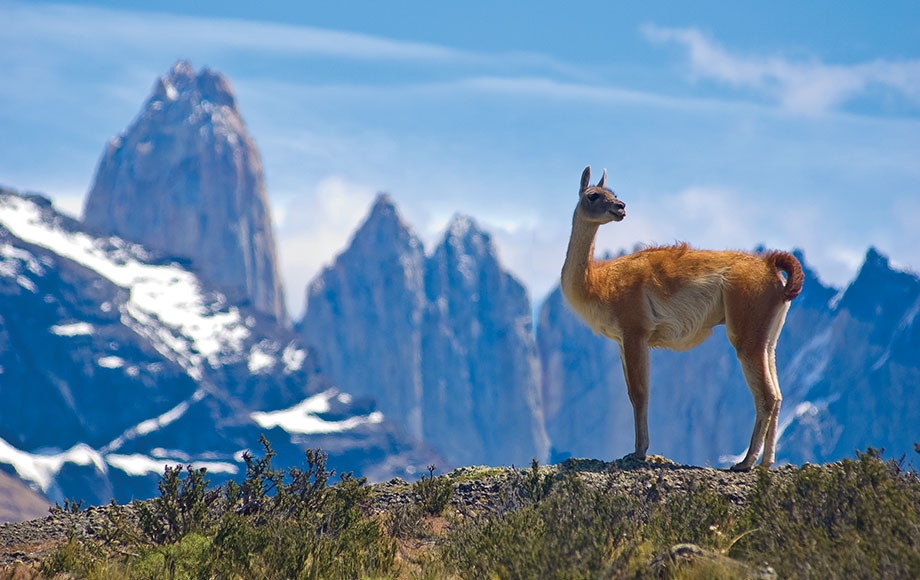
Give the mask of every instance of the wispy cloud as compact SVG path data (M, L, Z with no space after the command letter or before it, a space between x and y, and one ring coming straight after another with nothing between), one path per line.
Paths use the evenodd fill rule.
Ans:
M898 62L882 60L846 65L824 63L817 59L793 60L780 56L750 56L734 54L695 28L669 28L647 25L641 30L647 39L658 44L673 43L681 45L687 50L693 74L733 86L754 89L781 103L786 109L804 113L822 112L834 109L877 88L892 92L920 106L920 61L908 60Z
M150 12L121 11L103 8L57 4L43 4L35 5L13 2L0 4L0 12L7 22L18 24L3 35L25 35L41 33L50 41L70 44L75 40L86 40L90 45L126 43L133 46L150 44L183 46L188 44L207 45L215 49L256 50L375 60L426 60L435 61L475 59L477 55L433 44L393 40L364 34L274 23L229 19L180 16Z
M275 204L273 215L277 229L276 234L280 248L279 255L282 274L288 294L286 298L289 311L297 317L301 315L305 304L303 290L314 276L331 263L335 255L345 248L352 233L363 218L375 195L374 189L366 185L351 182L339 176L330 175L317 184L310 203L306 205L302 196L292 196Z
M44 42L99 55L123 47L131 52L167 49L184 53L207 51L218 53L255 53L304 57L333 58L372 62L399 62L493 69L543 70L571 77L588 77L589 71L544 54L525 52L489 53L460 49L435 43L399 40L367 34L302 25L293 25L264 21L192 16L63 4L32 4L13 1L0 3L0 20L17 24L0 32L7 40L40 38Z

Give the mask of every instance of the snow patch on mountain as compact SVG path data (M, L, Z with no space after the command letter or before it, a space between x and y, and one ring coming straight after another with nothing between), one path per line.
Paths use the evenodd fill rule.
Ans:
M783 372L783 384L793 385L795 389L794 395L798 398L807 397L808 390L821 379L831 358L831 343L833 336L833 328L829 327L814 336L795 356Z
M239 470L238 466L228 462L208 461L188 461L181 459L164 460L164 458L158 458L136 453L129 455L111 454L106 456L106 460L109 465L133 476L141 476L156 473L163 473L166 467L181 467L187 464L197 469L205 468L210 473L219 473L236 474Z
M276 363L276 359L273 353L278 349L269 344L258 343L251 349L248 361L248 368L251 373L257 373L264 372L272 367Z
M206 395L205 390L199 389L188 399L183 401L159 416L145 420L127 429L118 437L103 447L103 453L108 453L119 449L126 443L140 436L146 435L163 428L169 425L182 417L189 409L191 405L203 399Z
M63 452L43 454L25 452L16 448L0 437L0 462L11 464L21 479L37 485L43 492L48 490L50 484L66 463L71 463L84 466L92 464L98 469L104 473L107 469L105 462L99 452L87 445L80 443Z
M69 231L42 218L41 208L31 201L15 196L5 196L0 201L0 224L23 241L54 251L59 255L93 270L116 284L130 290L130 299L121 312L130 319L123 322L137 332L151 339L161 353L182 365L193 378L201 379L201 366L205 361L217 365L222 355L240 354L243 342L249 335L249 330L237 307L225 306L223 296L206 296L195 276L177 265L154 265L139 261L137 254L146 254L138 247L113 237L103 241L78 231ZM87 329L71 326L63 328L63 332Z
M91 335L95 330L92 324L84 322L77 322L61 325L55 325L50 328L51 332L60 336L68 336Z
M31 253L7 243L2 243L0 248L0 275L14 278L19 285L33 293L37 291L35 284L27 277L26 272L39 276L43 275L44 270L40 263Z
M306 358L306 352L302 349L298 348L292 344L288 344L285 348L282 354L282 359L286 372L294 372L301 369Z
M105 356L97 359L97 363L100 367L112 369L122 368L125 364L125 360L117 356Z
M321 434L342 432L351 430L362 425L381 423L384 418L382 412L376 411L366 415L358 415L337 421L325 419L319 416L330 412L332 408L330 401L335 398L344 403L350 402L350 396L343 400L342 395L338 390L333 388L308 398L290 408L271 412L255 412L250 415L253 420L264 428L269 429L279 427L289 433L306 434Z

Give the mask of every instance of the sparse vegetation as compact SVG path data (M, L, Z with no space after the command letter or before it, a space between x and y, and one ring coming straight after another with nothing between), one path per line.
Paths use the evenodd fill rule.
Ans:
M80 512L83 507L84 502L82 499L78 501L74 499L69 499L65 498L63 506L56 502L54 507L49 508L49 512L53 514L58 513L67 513L76 514Z
M112 578L560 578L705 578L784 577L803 578L920 577L920 480L915 472L873 450L834 464L737 474L659 463L626 468L622 462L571 461L559 466L540 466L535 460L528 470L496 470L481 478L471 478L468 470L435 477L434 465L412 486L395 479L388 492L373 494L365 481L344 473L333 485L322 451L307 452L305 469L274 470L270 443L263 440L264 455L248 458L245 481L208 490L205 471L189 467L165 470L158 498L146 502L106 508L109 529L95 535L73 534L27 576L19 572L16 578L43 577ZM71 501L58 510L63 518L74 516Z
M392 537L405 540L412 539L422 539L430 536L432 532L431 527L428 522L428 518L442 515L453 497L454 491L453 482L444 476L438 477L433 476L437 466L428 465L428 478L423 474L418 481L411 486L410 502L398 505L391 509L386 520L387 531Z
M442 477L434 478L435 465L428 465L429 476L426 478L423 474L419 481L413 487L422 509L426 514L438 516L442 514L453 496L453 483Z
M916 471L905 471L901 463L882 459L880 452L872 449L851 459L824 466L807 465L798 470L791 481L780 483L767 471L758 472L756 486L748 507L738 520L741 528L756 530L738 541L730 552L737 557L750 560L764 559L772 555L771 563L781 576L868 578L920 578L920 487Z

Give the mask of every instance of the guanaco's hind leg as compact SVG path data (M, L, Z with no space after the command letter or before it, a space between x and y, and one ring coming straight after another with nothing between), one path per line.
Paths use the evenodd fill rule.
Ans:
M778 311L774 305L772 314L768 309L751 308L751 304L727 301L727 315L726 325L729 339L736 350L746 382L754 398L756 416L751 440L745 457L730 469L737 471L748 471L752 466L763 448L765 452L762 464L768 467L774 460L775 440L781 396L776 377L774 348L785 317L787 306L782 306Z
M776 398L776 403L769 421L765 439L764 451L761 465L768 467L774 462L778 420L782 399L776 367L775 350L778 339L783 327L790 303L785 302L775 317L767 346L767 352L770 375Z
M755 351L739 350L738 354L746 381L754 397L756 416L751 441L744 459L732 467L732 471L746 471L751 468L764 446L766 436L769 431L775 432L775 427L781 398L778 389L774 388L766 345ZM769 459L765 453L763 464L768 467L772 462L773 446L772 441L768 446Z
M633 456L638 459L645 459L649 444L648 425L649 379L649 349L643 338L625 338L620 346L620 354L629 397L634 410L635 442L635 449Z

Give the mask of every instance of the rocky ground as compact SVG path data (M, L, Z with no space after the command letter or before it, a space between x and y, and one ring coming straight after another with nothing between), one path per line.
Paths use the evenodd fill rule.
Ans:
M752 473L737 473L705 467L681 466L661 457L651 456L647 462L625 459L609 462L585 459L571 459L554 466L540 466L539 475L559 476L573 472L590 487L605 487L613 494L627 494L633 497L643 497L652 503L666 501L670 495L685 492L700 483L728 498L736 505L742 505L752 489L756 476ZM53 509L43 518L17 523L0 524L0 569L8 569L18 564L36 563L72 536L101 539L110 523L107 513L113 508L107 505L78 509ZM455 487L450 506L461 517L489 511L513 509L514 505L506 493L514 477L519 479L531 473L531 468L500 468L479 466L459 468L446 475ZM385 513L415 500L411 483L395 477L389 481L373 485L373 511ZM138 503L134 502L121 508L122 517L135 517ZM795 467L781 467L773 470L775 477L783 478L784 473L793 474ZM675 547L677 556L693 553L693 547Z

